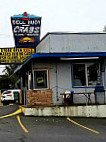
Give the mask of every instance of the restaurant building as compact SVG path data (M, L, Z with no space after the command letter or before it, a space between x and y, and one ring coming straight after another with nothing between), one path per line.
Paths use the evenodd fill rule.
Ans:
M26 99L25 103L30 106L35 105L62 105L64 100L63 99L63 95L67 91L73 92L73 105L82 104L95 104L95 96L94 91L96 86L99 85L106 87L106 33L102 32L103 33L62 33L56 32L58 33L47 33L42 39L36 47L36 53L31 55L29 58L14 71L20 78L21 90L27 90L23 98ZM104 104L105 102L105 96L104 98Z

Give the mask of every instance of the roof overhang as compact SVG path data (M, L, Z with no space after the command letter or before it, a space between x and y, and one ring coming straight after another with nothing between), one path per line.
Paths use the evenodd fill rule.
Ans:
M33 54L28 58L26 59L24 63L17 67L14 72L15 73L22 69L28 62L34 59L37 60L35 59L40 60L44 61L42 60L47 59L49 60L49 61L54 59L61 60L70 60L85 59L89 59L87 60L92 59L98 59L100 57L106 57L106 52L79 52L81 53L77 52L79 53L75 52L71 52L73 53L48 53L50 54L46 53L44 53L40 54L42 53L37 53Z

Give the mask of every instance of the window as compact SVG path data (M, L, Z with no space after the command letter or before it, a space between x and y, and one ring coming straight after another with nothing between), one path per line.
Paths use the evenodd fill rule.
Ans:
M86 81L85 70L85 65L83 64L76 64L74 65L73 66L73 86L85 86L86 85Z
M10 91L6 91L2 94L10 94L12 92Z
M48 88L48 70L44 69L39 69L41 70L35 70L34 73L34 81L35 83L34 82L35 88L35 89Z
M85 86L90 87L90 86L92 87L98 85L96 84L100 84L100 67L99 63L88 63L84 64L73 64L72 71L72 80L74 88L76 86Z

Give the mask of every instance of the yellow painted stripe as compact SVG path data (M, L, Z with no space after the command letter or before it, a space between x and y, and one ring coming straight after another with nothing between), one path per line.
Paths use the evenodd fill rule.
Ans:
M11 106L15 104L9 104Z
M20 118L21 117L17 116L17 119L20 125L24 131L24 132L28 133L28 130L25 128L21 122Z
M97 134L101 134L99 132L89 128L82 125L74 121L68 117L67 120L68 120L73 123L83 128L93 132Z
M0 119L12 116L22 113L22 109L21 108L19 109L15 112L14 113L3 116L0 117Z

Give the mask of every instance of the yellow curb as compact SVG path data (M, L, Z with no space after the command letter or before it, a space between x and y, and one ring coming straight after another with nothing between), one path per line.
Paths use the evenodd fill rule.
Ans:
M24 132L28 133L29 131L25 128L21 122L19 115L18 114L17 119L21 127L24 131Z
M12 116L22 113L22 109L21 108L19 109L15 112L14 113L3 116L0 117L0 119Z
M82 125L74 121L68 117L67 120L83 128L93 132L97 134L101 134L99 132L89 128Z
M15 104L9 104L11 106Z
M19 108L22 108L21 104L20 106L19 104Z
M21 108L23 110L27 109L26 108L21 106L18 107Z

